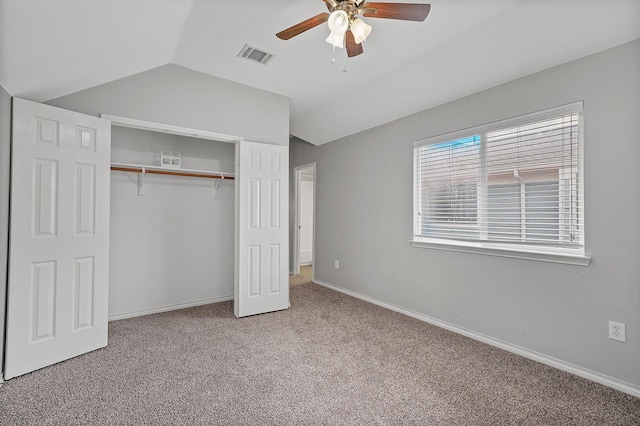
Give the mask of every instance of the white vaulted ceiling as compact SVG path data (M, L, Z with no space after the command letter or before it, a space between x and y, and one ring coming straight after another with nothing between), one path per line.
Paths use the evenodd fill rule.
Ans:
M323 24L285 42L274 36L278 32L327 9L320 0L0 0L0 84L13 95L37 101L45 101L170 63L289 97L290 101L290 133L314 144L322 144L488 88L640 37L640 1L636 0L427 0L432 6L430 15L422 23L364 18L374 29L364 45L364 54L350 59L341 49L335 53L336 63L332 64L332 47L324 41L330 31ZM245 43L277 55L267 66L236 58Z

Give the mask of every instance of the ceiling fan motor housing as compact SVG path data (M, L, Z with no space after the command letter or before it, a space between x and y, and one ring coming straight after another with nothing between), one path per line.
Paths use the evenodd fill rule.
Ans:
M363 1L351 0L344 0L340 1L334 1L332 2L328 1L327 5L330 11L333 12L343 10L348 16L351 22L358 13L359 13L358 6ZM330 3L336 3L334 5Z

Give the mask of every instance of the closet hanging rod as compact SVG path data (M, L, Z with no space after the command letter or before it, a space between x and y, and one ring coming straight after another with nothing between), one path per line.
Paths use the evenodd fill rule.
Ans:
M177 176L192 177L216 179L233 180L234 178L233 174L228 173L199 171L195 170L177 169L164 169L159 167L134 165L112 164L110 170L114 171L133 172L138 173L172 175Z

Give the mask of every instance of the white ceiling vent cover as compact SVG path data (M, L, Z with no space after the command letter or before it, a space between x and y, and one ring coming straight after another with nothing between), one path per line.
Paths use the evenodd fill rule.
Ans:
M260 63L266 65L272 60L275 55L267 52L262 51L258 49L247 44L246 43L237 56L243 58Z

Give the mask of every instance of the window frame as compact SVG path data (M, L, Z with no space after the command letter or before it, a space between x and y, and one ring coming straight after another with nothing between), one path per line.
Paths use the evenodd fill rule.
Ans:
M584 210L584 130L583 102L579 101L528 114L513 117L457 131L418 140L414 142L413 176L413 197L412 238L409 242L413 247L488 255L539 261L585 266L590 263L591 257L586 255L586 241L584 227L586 220ZM448 142L481 134L481 151L486 149L486 133L539 121L557 118L569 114L579 114L578 135L578 161L577 165L578 173L577 179L580 195L577 208L581 215L582 228L578 231L582 234L582 245L575 247L552 246L533 243L512 243L484 240L460 240L432 237L418 237L421 224L417 223L417 212L423 201L419 183L416 180L417 173L421 173L419 159L415 153L418 148L428 145ZM482 194L478 191L478 204L480 204L488 194Z

